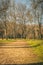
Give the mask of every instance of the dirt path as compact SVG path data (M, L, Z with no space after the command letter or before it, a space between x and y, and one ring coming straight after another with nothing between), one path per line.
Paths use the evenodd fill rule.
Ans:
M22 40L17 40L16 42L12 42L0 43L0 46L14 46L12 47L17 46L26 46L27 44L28 43Z
M0 64L23 64L34 63L38 62L38 58L36 54L34 52L33 54L33 49L31 48L2 48L4 47L0 48ZM20 41L18 41L11 44L16 44L14 43L22 45L26 45L26 42L22 41L18 40Z

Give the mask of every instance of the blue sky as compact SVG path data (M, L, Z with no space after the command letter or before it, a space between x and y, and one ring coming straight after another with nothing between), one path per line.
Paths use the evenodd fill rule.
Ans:
M15 0L17 4L18 3L20 2L25 4L26 2L26 0Z
M16 3L21 3L26 4L29 9L30 5L30 0L15 0Z

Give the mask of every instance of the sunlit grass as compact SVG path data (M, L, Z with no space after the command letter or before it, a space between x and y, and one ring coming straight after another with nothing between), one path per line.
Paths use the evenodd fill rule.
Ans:
M26 41L26 39L21 39L15 38L17 39L0 39L0 43L4 43L13 42L17 42L18 40L22 41Z
M32 46L35 45L39 44L43 44L43 40L26 40L28 44Z
M15 39L7 39L9 40L3 39L4 40L0 39L0 43L12 42L15 42L17 40Z
M43 40L27 40L28 45L33 46L40 44L39 46L35 47L32 48L34 53L38 56L39 60L43 62Z
M43 45L40 46L33 49L35 51L33 52L37 54L39 59L43 61Z

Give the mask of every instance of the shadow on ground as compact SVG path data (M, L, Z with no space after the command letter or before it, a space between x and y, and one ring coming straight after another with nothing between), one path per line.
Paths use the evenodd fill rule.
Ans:
M41 63L36 63L24 64L2 64L5 65L43 65L43 62L39 62ZM1 64L0 63L0 65L1 65Z
M0 42L0 48L32 48L37 47L43 45L43 44L39 44L31 46L32 45L11 45L7 44L9 45L3 43L1 44Z

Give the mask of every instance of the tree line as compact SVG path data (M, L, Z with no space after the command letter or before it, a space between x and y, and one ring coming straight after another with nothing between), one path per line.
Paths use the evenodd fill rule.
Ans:
M25 38L26 39L26 38L29 38L30 39L31 38L31 39L43 39L43 0L26 0L26 4L23 4L23 3L15 3L15 0L0 0L0 38L4 39L3 38L9 39L8 38L13 38L16 39L16 38ZM29 1L30 1L30 7L29 7ZM28 4L28 5L27 5ZM29 8L28 7L29 7ZM31 8L30 8L31 7Z

